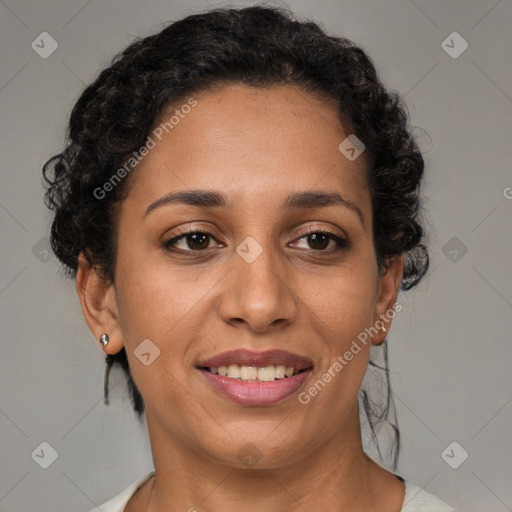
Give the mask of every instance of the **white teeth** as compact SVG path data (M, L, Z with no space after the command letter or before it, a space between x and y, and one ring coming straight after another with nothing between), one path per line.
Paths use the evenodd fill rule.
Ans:
M286 367L283 365L277 365L275 366L276 378L283 378L285 377L285 373Z
M241 379L245 381L252 380L256 380L258 377L258 369L257 367L247 366L241 366L240 369L240 375Z
M266 382L275 380L276 374L274 366L265 366L267 367L262 367L258 368L257 376L258 380Z
M229 364L227 371L227 375L228 377L236 379L236 378L240 378L240 366L235 364L231 364L230 366Z
M232 364L228 366L210 367L209 369L212 373L243 381L252 381L256 380L264 382L274 381L276 379L280 379L290 377L299 373L293 366L273 365L262 367L249 366Z

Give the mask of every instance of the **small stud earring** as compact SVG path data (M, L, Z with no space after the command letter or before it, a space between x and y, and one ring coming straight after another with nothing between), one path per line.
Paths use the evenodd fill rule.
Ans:
M103 346L104 347L106 347L109 342L109 337L107 333L105 333L100 336L99 341Z

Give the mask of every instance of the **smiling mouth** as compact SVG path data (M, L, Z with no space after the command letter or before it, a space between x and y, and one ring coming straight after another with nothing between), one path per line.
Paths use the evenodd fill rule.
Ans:
M305 382L313 370L313 361L308 357L278 349L269 350L261 352L250 349L241 348L220 353L199 362L196 367L206 380L214 391L235 403L246 406L265 406L277 404L297 391Z
M312 370L312 366L300 370L282 365L269 365L261 367L230 364L229 366L211 367L199 367L200 372L215 391L231 401L243 406L269 406L277 404L297 392L305 383ZM219 371L223 373L227 372L224 376ZM213 373L216 368L217 373Z

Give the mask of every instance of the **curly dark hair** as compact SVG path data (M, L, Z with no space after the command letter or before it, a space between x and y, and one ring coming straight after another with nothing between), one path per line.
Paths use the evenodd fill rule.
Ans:
M165 109L202 90L229 84L244 84L259 87L293 83L304 91L318 94L337 105L342 125L364 143L367 162L367 179L372 201L374 246L379 267L384 270L390 257L402 255L404 259L402 289L407 290L416 285L427 271L429 260L421 218L420 185L424 167L423 158L409 129L407 110L398 93L387 91L378 77L372 61L361 48L346 38L330 36L316 23L294 17L288 10L259 5L240 9L216 9L186 17L170 24L158 33L135 41L116 57L83 92L73 108L64 151L47 161L43 169L46 206L55 212L51 230L51 246L69 277L76 277L80 251L95 266L107 283L114 283L116 244L116 205L126 197L131 181L131 174L100 199L96 193L144 144ZM395 469L399 451L399 435L392 401L385 341L382 366L371 360L372 367L384 373L386 391L383 407L380 411L363 386L360 396L375 442L377 423L386 422L393 428L395 441L390 452ZM132 378L125 349L106 358L105 399L108 404L108 371L113 363L120 364L126 375L133 406L140 420L144 411L144 402Z

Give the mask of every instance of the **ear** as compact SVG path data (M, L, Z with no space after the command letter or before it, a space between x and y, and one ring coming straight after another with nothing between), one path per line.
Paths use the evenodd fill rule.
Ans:
M373 324L378 331L372 339L372 344L379 345L383 343L391 327L393 317L395 316L395 311L399 310L396 306L397 297L402 282L403 270L403 257L400 255L387 260L387 267L381 270L378 286L376 304Z
M91 265L82 252L79 256L79 261L76 279L76 288L86 322L94 336L98 345L108 354L116 354L123 346L123 341L116 301L114 284L106 284L101 278L96 268ZM98 341L103 332L109 335L109 344L105 347Z

